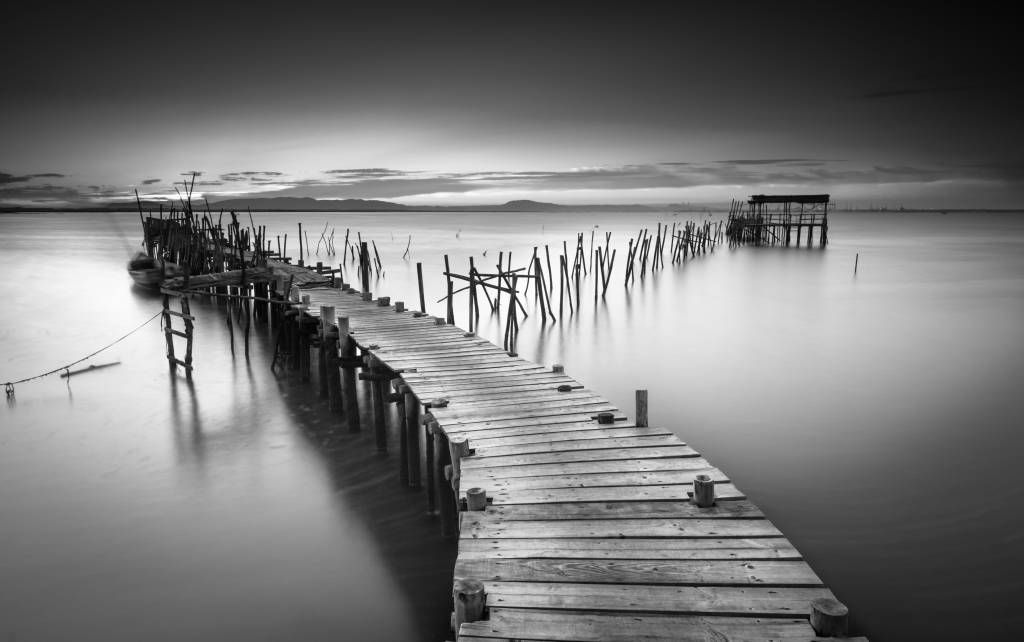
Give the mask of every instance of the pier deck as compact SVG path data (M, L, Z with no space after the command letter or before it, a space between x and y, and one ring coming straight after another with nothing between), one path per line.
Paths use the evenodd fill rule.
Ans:
M640 425L603 397L567 375L508 354L491 343L438 320L362 299L357 292L313 287L307 314L318 318L320 306L334 306L337 317L347 317L352 338L371 361L397 374L429 412L427 424L437 423L434 456L451 462L451 497L466 501L466 489L484 488L490 502L485 509L458 512L458 557L454 572L455 582L480 581L487 596L484 620L459 615L458 639L464 642L504 640L819 640L809 621L812 600L834 596L786 538L726 476L668 429ZM716 505L701 508L687 496L697 475L706 475L715 483ZM448 483L441 479L438 492L442 518ZM458 445L464 455L447 460L448 445Z

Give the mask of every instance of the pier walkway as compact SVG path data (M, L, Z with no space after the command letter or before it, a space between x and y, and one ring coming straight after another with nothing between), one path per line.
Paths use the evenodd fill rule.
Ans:
M302 291L310 297L305 313L319 318L320 306L333 306L336 317L347 317L350 336L375 371L390 371L418 401L411 418L423 403L427 428L434 428L434 450L426 443L427 475L449 462L450 483L434 476L441 517L451 514L459 548L454 574L457 639L464 642L506 640L819 640L811 621L825 634L838 618L845 625L845 610L789 541L727 477L671 431L631 419L602 396L560 371L512 356L487 341L428 315L398 310L384 301L367 301L355 291L316 287ZM718 501L704 508L689 498L699 474L704 490L711 481ZM421 424L405 431L417 466L422 455L415 439Z

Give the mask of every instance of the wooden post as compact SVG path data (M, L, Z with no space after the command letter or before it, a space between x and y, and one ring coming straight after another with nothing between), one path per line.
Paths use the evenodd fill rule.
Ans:
M452 537L456 535L456 499L451 484L446 482L452 478L451 456L447 437L435 420L430 425L433 434L434 444L434 461L437 496L437 503L441 520L441 531L443 537Z
M342 362L343 376L342 386L343 390L343 404L347 422L350 432L357 432L361 430L358 403L355 367L357 359L355 342L350 335L350 325L348 317L338 317L337 322L339 334L339 351Z
M321 399L325 399L329 397L328 359L328 345L327 336L329 331L333 328L334 318L334 306L320 306L320 322L319 326L320 342L318 353L319 394Z
M564 372L564 366L560 364L554 364L552 367L552 373L559 374L563 374Z
M859 261L859 253L857 253L855 257L854 275L858 274L857 273Z
M819 598L811 601L810 623L816 634L825 637L846 637L848 629L848 608L836 599L830 598Z
M303 238L302 230L302 226L301 222L298 223L299 235L299 245L300 249L298 263L300 267L304 266Z
M451 462L451 476L450 480L456 503L461 496L460 488L461 472L461 459L471 454L468 438L464 437L458 438L449 440L449 446Z
M400 482L405 486L409 486L409 432L406 425L407 419L407 413L405 409L405 396L402 390L407 386L400 380L396 380L394 383L395 394L393 398L396 400L398 419L399 424L398 428L399 434L400 450L398 461L399 474Z
M407 434L407 465L409 473L409 486L416 488L420 487L420 441L419 437L420 415L420 403L407 384L403 383L399 389L400 394L404 395L405 427Z
M405 305L403 301L396 301L394 306L397 313L401 313L405 311Z
M327 328L324 338L324 354L326 358L326 374L328 390L329 410L335 413L341 413L343 409L341 382L341 376L339 368L338 349L338 329L332 325Z
M648 427L648 390L635 390L636 402L635 424L639 427Z
M435 473L433 433L432 429L433 419L431 414L427 413L423 418L425 442L426 474L426 490L428 506L428 514L434 514L436 510L436 484Z
M424 288L423 284L422 263L418 261L416 265L418 283L420 307L420 312L426 314L425 303Z
M467 579L456 579L453 584L453 598L454 608L451 620L453 629L457 640L459 636L459 629L463 623L479 621L483 619L486 602L486 594L483 584L478 580L466 578Z
M480 511L485 510L487 503L487 496L485 490L477 487L466 489L467 506L467 510L472 511Z
M705 508L715 505L715 490L713 482L707 474L700 474L695 477L693 484L694 489L693 496L694 502L700 507Z
M387 453L386 408L384 400L384 371L382 367L372 366L363 370L369 370L370 385L376 446L378 453ZM368 355L365 360L368 367L377 360L374 357Z

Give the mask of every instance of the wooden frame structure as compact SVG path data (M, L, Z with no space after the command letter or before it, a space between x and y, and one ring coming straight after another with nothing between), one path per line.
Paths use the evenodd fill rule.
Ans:
M804 244L803 233L806 228L806 247L812 247L815 227L819 229L818 238L819 247L826 247L828 236L828 208L831 195L825 194L811 195L752 195L746 203L734 201L730 210L726 233L731 245L750 244L759 246L792 245L794 240L797 248Z

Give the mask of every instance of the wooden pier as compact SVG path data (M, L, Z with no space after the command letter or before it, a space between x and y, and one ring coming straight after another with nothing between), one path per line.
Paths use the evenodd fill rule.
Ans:
M812 246L814 231L818 230L818 247L826 247L828 240L828 208L831 197L827 194L811 195L752 195L746 204L734 201L729 213L726 234L733 246L747 244L759 246L790 245L794 243L797 248L806 243L807 248Z
M547 367L514 356L515 336L502 349L453 325L451 270L448 275L447 319L427 315L420 281L420 312L369 293L369 244L359 240L360 292L341 282L345 266L306 268L270 251L263 229L242 230L234 213L227 232L207 214L198 219L187 202L185 212L170 219L143 219L148 253L185 264L185 275L162 282L169 368L193 374L191 296L218 296L228 303L226 322L244 324L246 356L251 318L270 322L275 333L272 365L318 383L320 394L348 431L361 431L360 398L371 405L370 419L379 453L397 448L397 479L405 486L423 488L428 512L438 517L442 534L459 542L452 587L452 632L459 641L808 640L847 635L847 611L784 536L727 477L669 429L648 425L647 391L638 389L632 417L555 365ZM744 239L789 239L762 208L742 224L730 216L730 228ZM687 224L670 244L674 263L683 247L696 253L721 231ZM518 270L501 267L497 275L480 275L470 262L469 290L501 277L509 294L510 327L515 318ZM579 260L571 270L563 248L562 291L573 274L579 302ZM598 251L605 288L615 257ZM658 228L652 271L670 235ZM538 293L546 292L538 255L532 260ZM630 244L642 249L641 278L646 267L650 238ZM174 337L187 340L184 360L175 356ZM171 298L181 299L181 312L172 309ZM184 331L173 328L174 318L184 323ZM401 422L388 431L392 416Z
M271 291L271 298L283 303L271 320L292 348L288 366L310 376L316 351L321 392L350 430L360 430L355 370L367 384L378 451L397 448L400 483L424 489L428 510L438 515L443 534L458 539L458 557L453 576L453 631L460 642L507 640L813 640L846 633L846 607L839 603L790 542L728 478L670 430L647 425L647 391L639 391L633 418L557 366L545 367L517 357L438 318L406 310L404 304L349 288L336 279L337 288L314 282L293 301ZM399 444L388 444L389 403L397 404Z

